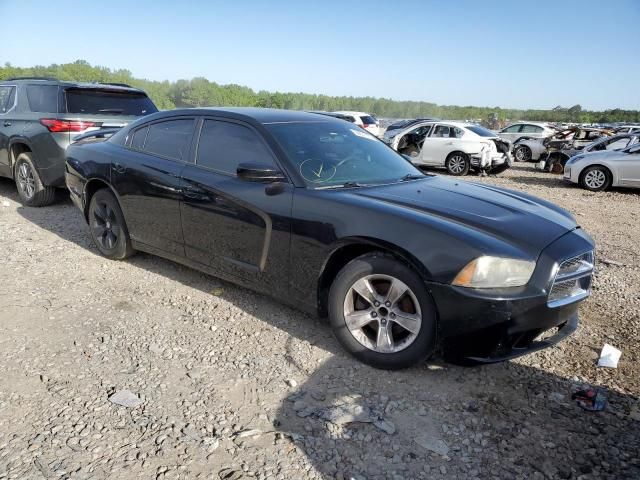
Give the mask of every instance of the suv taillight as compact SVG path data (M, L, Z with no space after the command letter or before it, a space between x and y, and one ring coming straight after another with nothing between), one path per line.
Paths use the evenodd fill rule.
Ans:
M46 127L47 127L50 132L58 133L71 132L81 132L87 129L95 126L95 122L72 120L46 119L40 119L40 123Z

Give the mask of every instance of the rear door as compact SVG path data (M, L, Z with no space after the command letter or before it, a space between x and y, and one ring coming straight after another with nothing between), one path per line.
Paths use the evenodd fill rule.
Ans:
M443 166L447 155L454 149L455 134L453 132L454 127L446 124L436 124L427 138L426 136L420 155L420 160L425 164L437 166Z
M620 185L640 187L640 145L636 145L628 149L628 154L615 162L619 165L618 169L619 171Z
M12 128L12 122L10 116L15 106L16 98L16 86L8 85L0 85L0 175L10 177L11 175L9 160L9 139L11 134L16 130Z
M180 216L180 202L182 198L182 188L181 173L190 157L196 120L191 117L172 117L141 126L130 133L126 143L128 150L126 154L113 159L111 167L111 182L119 196L132 240L170 254L184 256L184 241Z
M236 174L238 164L247 162L278 166L276 158L258 131L251 126L241 122L218 118L207 118L202 120L195 161L186 167L182 175L185 183L182 207L182 220L187 258L207 265L213 269L255 285L262 290L286 292L289 264L290 220L293 190L293 185L286 183L278 194L269 193L268 185L239 179Z

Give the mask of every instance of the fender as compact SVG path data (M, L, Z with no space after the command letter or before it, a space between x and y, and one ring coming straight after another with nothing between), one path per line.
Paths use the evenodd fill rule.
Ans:
M30 151L35 153L32 143L27 138L23 136L18 134L13 136L9 138L8 147L8 151L9 167L12 175L12 179L14 178L13 173L13 167L16 159L12 158L12 154L11 153L14 145L20 143L24 144L28 147ZM33 162L38 174L40 174L40 170L38 162Z

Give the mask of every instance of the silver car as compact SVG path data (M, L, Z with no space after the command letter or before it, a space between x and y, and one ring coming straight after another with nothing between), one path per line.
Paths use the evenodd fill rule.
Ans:
M601 191L613 186L631 187L640 188L640 144L635 144L620 151L613 151L609 150L589 153L582 153L570 158L565 165L564 172L564 180L573 183L577 183L583 188L592 191Z
M497 132L498 136L511 142L514 143L522 137L530 138L543 139L553 135L558 131L549 127L548 125L540 123L517 122Z

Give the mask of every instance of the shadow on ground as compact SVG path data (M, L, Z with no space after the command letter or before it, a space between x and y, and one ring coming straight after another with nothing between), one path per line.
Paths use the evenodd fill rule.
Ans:
M577 384L572 380L515 362L474 368L465 368L437 362L398 372L379 371L361 364L345 355L326 326L318 324L314 319L260 295L249 295L242 289L188 268L150 255L140 254L128 260L131 265L154 272L193 288L209 292L213 284L224 285L220 296L265 322L271 322L294 338L313 339L318 347L334 355L310 373L304 366L297 366L306 381L295 388L291 395L278 406L272 419L276 435L275 440L285 447L292 442L303 451L323 479L456 478L574 478L640 478L640 438L637 421L629 415L637 405L637 398L610 392L606 412L591 413L578 408L570 397ZM51 206L39 209L18 207L19 214L36 225L97 254L81 214L65 199ZM17 200L12 184L0 181L0 195ZM278 315L263 315L263 310L282 309L294 321L281 322ZM283 361L296 362L283 351Z

